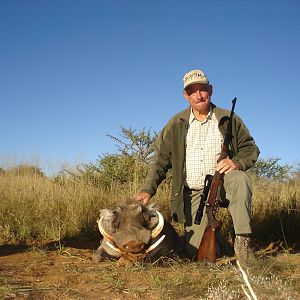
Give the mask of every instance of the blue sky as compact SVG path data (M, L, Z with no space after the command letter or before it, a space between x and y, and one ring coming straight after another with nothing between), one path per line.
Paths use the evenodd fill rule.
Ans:
M82 162L93 162L104 153L115 153L117 147L107 134L119 136L121 126L139 130L150 127L158 132L172 115L188 106L182 95L182 76L189 70L199 68L205 71L214 87L213 102L222 107L230 109L232 97L237 97L236 113L243 119L260 148L262 158L280 157L282 163L292 164L300 161L299 117L300 105L299 93L300 79L299 73L300 35L300 2L296 0L274 1L268 0L260 1L226 0L197 1L161 0L146 1L140 0L26 0L0 0L0 99L1 103L0 134L0 164L4 166L12 162L37 161L46 172L56 169L63 163L72 165Z

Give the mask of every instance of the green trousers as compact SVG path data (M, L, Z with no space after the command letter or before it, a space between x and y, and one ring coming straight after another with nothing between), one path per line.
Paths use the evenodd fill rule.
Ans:
M251 225L250 227L251 212L252 186L251 179L242 171L233 170L224 176L224 182L223 186L226 194L226 197L229 201L228 209L231 215L233 222L235 234L251 234ZM185 242L186 254L191 258L195 257L198 248L207 224L207 218L204 207L202 220L200 225L194 224L195 215L199 206L201 191L191 190L185 187L184 192L184 211L186 219L186 223L184 224L185 230L184 240Z

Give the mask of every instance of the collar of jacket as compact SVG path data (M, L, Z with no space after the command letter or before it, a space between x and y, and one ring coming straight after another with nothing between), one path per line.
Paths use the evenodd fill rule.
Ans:
M218 121L219 125L219 126L223 124L224 124L224 122L229 120L230 112L228 110L217 107L215 104L211 103L211 107L212 111L215 115ZM188 124L191 110L191 109L190 105L188 108L178 114L178 117L183 121Z
M228 122L230 118L230 111L216 106L215 104L211 103L211 109L214 114L215 114L216 118L218 121L218 126L220 131L224 138L225 136ZM179 113L178 116L184 123L185 128L187 129L189 125L189 121L191 109L190 105L187 109ZM236 153L232 144L232 134L229 138L230 157L237 154Z

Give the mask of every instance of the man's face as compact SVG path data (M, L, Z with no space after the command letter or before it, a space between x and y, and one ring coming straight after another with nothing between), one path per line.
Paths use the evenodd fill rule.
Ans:
M192 108L201 113L208 113L210 108L210 99L212 92L212 87L211 85L203 84L196 83L189 86L184 90L184 96L190 104Z

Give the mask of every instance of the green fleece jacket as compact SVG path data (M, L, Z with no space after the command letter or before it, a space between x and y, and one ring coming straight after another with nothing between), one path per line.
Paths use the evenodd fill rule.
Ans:
M159 185L165 178L168 170L172 168L172 179L171 210L172 217L176 222L185 223L184 209L183 190L185 177L185 159L186 139L191 108L190 107L185 110L180 112L172 117L160 133L157 141L155 154L144 184L141 191L154 195ZM238 116L234 114L232 125L232 137L230 141L230 148L232 160L236 162L240 165L240 170L245 171L253 165L257 159L259 154L259 150L244 123ZM219 123L219 129L224 137L230 115L230 111L217 107L211 102L212 109Z

